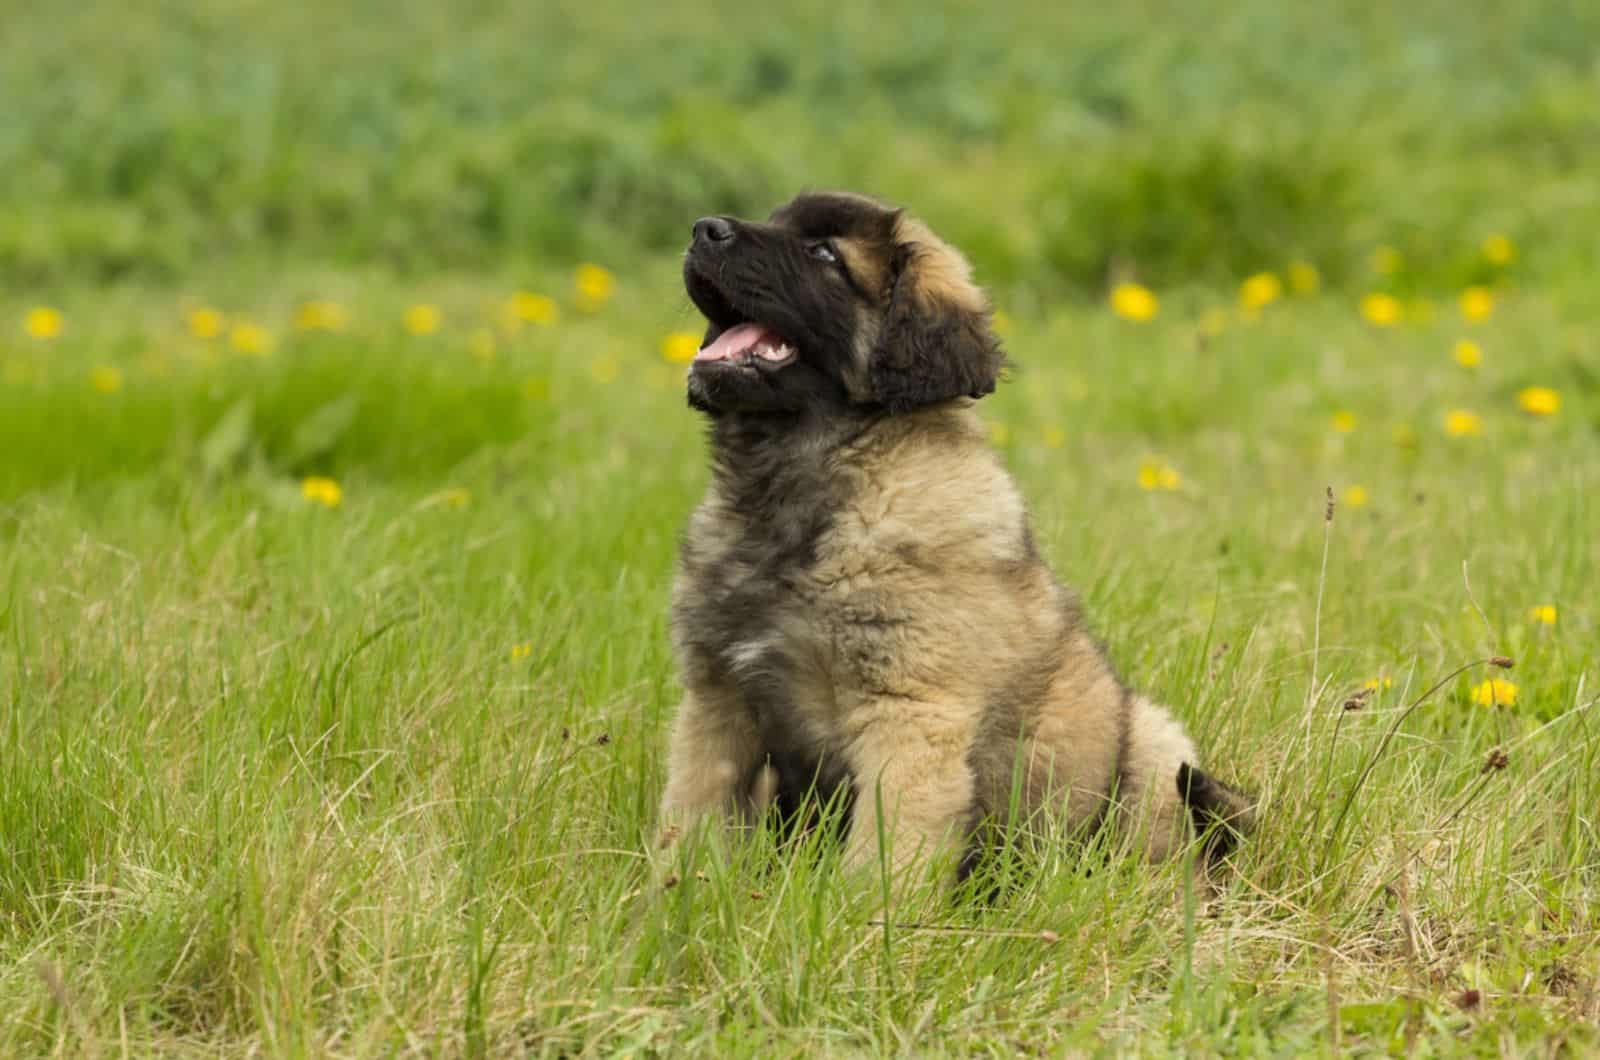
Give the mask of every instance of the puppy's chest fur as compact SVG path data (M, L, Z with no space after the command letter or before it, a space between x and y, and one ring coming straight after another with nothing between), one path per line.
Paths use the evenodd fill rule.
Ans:
M824 798L849 782L848 751L873 701L888 697L914 700L953 689L1020 645L984 643L1007 625L992 614L1031 579L1048 578L1028 539L1022 508L1008 477L991 461L974 423L959 415L948 422L928 416L924 422L882 421L823 436L794 438L719 437L717 471L710 493L691 519L674 596L673 626L685 683L698 693L728 703L753 719L779 782L779 800L793 805L813 783Z

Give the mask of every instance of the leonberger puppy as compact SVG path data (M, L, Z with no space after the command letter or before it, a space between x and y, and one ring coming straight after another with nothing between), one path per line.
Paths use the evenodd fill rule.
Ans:
M775 810L785 820L837 795L846 803L845 865L877 864L881 834L896 869L939 854L960 874L971 868L981 835L1043 821L1085 832L1113 820L1150 859L1164 858L1198 835L1212 857L1226 853L1251 820L1247 800L1200 769L1192 741L1170 711L1126 687L1085 625L1079 606L1040 556L1020 492L989 444L974 403L994 390L1005 363L986 302L963 256L909 214L857 195L807 193L778 208L764 223L713 215L696 221L682 271L688 294L708 324L687 376L688 403L708 418L713 473L708 492L688 523L673 595L671 629L685 693L672 728L658 847L668 849L692 822L710 815L738 825Z

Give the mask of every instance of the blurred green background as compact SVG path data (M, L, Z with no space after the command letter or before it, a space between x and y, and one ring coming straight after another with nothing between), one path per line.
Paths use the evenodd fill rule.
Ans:
M1313 260L1335 284L1360 274L1375 244L1404 245L1412 284L1458 287L1483 270L1477 243L1488 232L1510 233L1526 251L1526 275L1545 279L1594 271L1597 241L1570 237L1598 226L1600 7L1582 0L1534 0L1513 4L1354 0L1317 6L1251 2L971 3L894 1L868 6L715 2L602 5L391 2L308 3L155 1L139 5L9 3L0 54L0 277L11 287L138 277L173 280L239 260L381 265L412 274L668 251L682 246L686 219L710 210L759 214L803 186L845 186L913 202L998 281L1050 292L1096 291L1119 262L1153 283L1228 281L1290 256Z

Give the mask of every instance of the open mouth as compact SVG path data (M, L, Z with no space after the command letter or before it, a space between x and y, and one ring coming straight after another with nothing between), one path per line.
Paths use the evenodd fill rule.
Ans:
M715 363L738 367L754 367L759 364L774 367L783 365L794 359L796 352L793 346L778 333L761 324L746 322L724 329L715 339L699 350L694 359L695 366Z

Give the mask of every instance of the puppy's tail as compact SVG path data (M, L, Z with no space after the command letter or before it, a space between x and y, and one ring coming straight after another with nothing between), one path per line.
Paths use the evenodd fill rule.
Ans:
M1181 763L1178 768L1176 779L1178 793L1189 813L1196 834L1201 837L1204 854L1209 862L1215 862L1232 853L1244 836L1254 829L1256 821L1253 801L1241 792L1187 763Z

